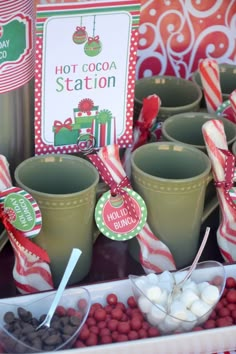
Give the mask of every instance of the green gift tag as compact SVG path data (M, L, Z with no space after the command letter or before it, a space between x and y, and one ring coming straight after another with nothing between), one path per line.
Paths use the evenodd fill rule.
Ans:
M30 194L23 190L17 187L12 187L7 189L0 193L0 204L8 220L15 228L23 233L25 237L29 237L31 238L35 236L40 232L42 225L42 218L40 210L37 203Z
M114 240L121 241L128 240L136 236L142 229L146 222L147 216L147 209L144 201L139 194L134 191L127 188L124 188L128 193L132 201L136 214L136 218L133 218L129 213L125 205L124 200L122 195L111 196L110 191L104 193L97 203L95 210L95 219L97 226L103 235L109 238Z
M27 20L24 18L16 18L11 20L7 23L2 26L0 24L0 50L2 55L0 57L0 65L5 62L10 62L14 63L20 59L26 51L28 45L26 41L27 41L27 37L26 32L27 31L26 22Z

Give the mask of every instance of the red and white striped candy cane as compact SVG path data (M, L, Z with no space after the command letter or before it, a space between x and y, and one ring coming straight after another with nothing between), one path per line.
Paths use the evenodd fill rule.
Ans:
M215 182L220 184L226 180L226 172L225 174L227 159L227 154L223 153L222 150L229 153L223 123L219 120L212 119L204 124L202 130L208 154L212 164L212 170ZM219 201L221 216L220 224L217 231L217 240L220 251L223 257L226 261L231 262L236 260L236 205L234 206L228 199L226 191L223 185L217 189L217 193ZM233 171L231 171L233 176Z
M137 122L134 122L133 137L133 141L131 147L126 148L124 155L122 159L122 164L127 175L130 179L131 171L131 166L130 162L131 154L136 148L146 143L148 139L150 134L150 130L158 114L161 105L161 101L159 96L153 94L143 99L143 105Z
M199 62L199 67L198 67L200 75L203 88L204 97L206 102L208 112L211 113L215 112L217 109L222 103L222 95L220 81L220 77L218 63L214 60L210 59L206 58L208 59L204 59Z
M144 270L146 273L153 272L160 272L166 270L175 270L176 268L174 259L168 247L155 236L151 230L147 223L146 224L137 236L138 241L140 246L140 261ZM114 145L104 146L98 151L98 155L101 159L111 174L116 183L120 183L126 175L120 160L119 153L119 148L117 144L112 144Z
M26 294L53 289L53 283L50 268L48 263L49 261L48 257L45 251L40 249L40 248L27 238L14 230L5 219L6 226L8 224L8 236L14 252L15 260L13 271L13 276L16 286L20 293ZM12 187L12 183L9 170L9 165L7 160L4 155L0 155L0 191L3 191L8 188Z
M12 186L12 182L9 170L9 164L5 156L4 155L0 155L0 191L1 191L5 189L9 188Z
M229 96L230 103L232 110L235 124L236 122L236 88Z

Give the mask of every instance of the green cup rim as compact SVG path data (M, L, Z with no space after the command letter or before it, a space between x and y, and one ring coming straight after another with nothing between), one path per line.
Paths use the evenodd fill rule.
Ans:
M209 157L203 152L195 147L189 146L186 144L171 142L165 141L167 142L154 142L147 144L141 146L134 150L131 155L131 165L132 169L131 170L135 169L144 176L148 177L147 178L151 177L153 180L157 180L163 182L168 181L166 180L173 182L177 184L181 184L188 181L193 181L209 174L211 170L211 163ZM206 162L206 166L207 168L201 173L195 176L187 178L176 179L174 178L165 178L157 176L151 175L149 173L145 172L135 164L134 160L136 155L142 150L147 150L155 147L156 146L164 146L169 146L176 147L177 149L181 148L184 150L186 150L194 152L203 158ZM158 150L157 147L156 150ZM132 170L131 173L132 175Z
M235 141L232 146L232 152L236 157L236 141Z
M88 161L80 157L72 155L66 154L46 154L44 155L39 155L30 157L26 159L19 163L19 164L15 169L14 173L14 177L17 183L19 180L18 176L21 169L27 164L31 163L32 161L49 158L60 158L68 160L77 161L79 160L80 162L89 168L94 172L94 182L88 187L82 190L77 192L57 194L40 192L40 191L30 188L20 181L20 188L25 189L29 194L33 193L31 194L37 193L37 195L43 198L44 196L51 197L58 199L65 197L73 197L79 195L77 194L86 193L91 187L95 187L98 184L99 180L99 174L96 168Z
M168 126L173 120L174 119L179 117L183 117L183 119L194 119L194 116L201 117L199 118L205 119L206 122L211 119L215 119L220 120L224 122L229 125L231 129L235 131L235 135L232 139L228 140L227 141L228 145L231 145L236 139L236 125L232 122L226 118L215 113L209 114L211 113L191 112L185 112L187 113L182 113L170 116L171 117L166 118L162 125L162 133L164 137L165 138L172 142L178 143L179 141L171 136L165 131ZM186 145L195 147L199 149L206 149L206 145L188 144L190 143L181 142L181 143Z
M221 73L232 71L232 75L233 73L234 69L236 74L236 66L235 64L225 63L219 63L219 71L221 76ZM198 85L199 85L202 90L203 88L201 83L201 79L199 80L199 84L197 78L200 78L200 74L198 69L193 72L192 73L190 79ZM226 99L229 97L230 92L222 92L223 98Z
M160 108L163 112L166 110L175 112L177 107L178 111L182 106L184 110L188 109L193 106L200 104L203 95L201 87L195 82L191 80L186 79L179 77L168 75L156 75L154 76L146 77L136 80L135 84L135 88L140 85L148 81L152 81L158 79L166 79L170 81L180 81L187 84L189 86L196 88L196 93L197 91L198 96L196 100L188 104L180 106L174 107L170 107L161 105ZM134 101L142 106L143 102L141 99L137 98L135 94L134 95ZM150 95L155 93L151 93L150 91Z

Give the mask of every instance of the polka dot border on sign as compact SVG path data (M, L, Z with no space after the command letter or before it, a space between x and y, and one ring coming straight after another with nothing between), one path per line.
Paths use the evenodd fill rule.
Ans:
M56 146L45 143L42 138L42 126L41 122L42 112L41 104L42 98L42 75L43 41L43 32L40 32L36 39L36 55L35 78L35 155L43 155L49 153L63 153L67 154L78 153L78 149L77 145ZM124 148L132 146L133 132L133 104L135 84L136 58L136 54L138 43L138 39L139 35L138 28L134 28L131 30L130 47L130 51L129 55L130 61L128 71L128 83L126 100L127 102L127 107L125 127L124 131L122 135L117 137L117 143L120 148Z
M140 208L140 219L138 225L131 231L127 233L115 233L108 228L105 223L102 217L102 212L106 202L110 199L111 196L110 191L108 191L102 195L97 204L95 210L95 220L98 228L104 236L116 241L124 241L132 239L134 237L141 231L145 224L147 219L147 210L146 205L144 201L140 195L134 191L130 189L124 188L129 194L138 204Z

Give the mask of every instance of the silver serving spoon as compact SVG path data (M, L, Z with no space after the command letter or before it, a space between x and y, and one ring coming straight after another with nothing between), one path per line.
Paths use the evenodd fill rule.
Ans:
M195 269L201 256L208 238L210 231L210 227L207 227L202 241L199 249L196 255L192 264L186 274L184 278L179 282L175 284L172 291L169 296L168 301L167 307L169 311L173 296L179 292L180 292L185 282L190 278L192 273Z
M74 248L71 253L68 263L60 283L52 303L46 316L44 320L36 329L37 330L42 327L50 327L50 323L58 304L66 286L68 281L75 266L81 254L82 253L80 249Z

